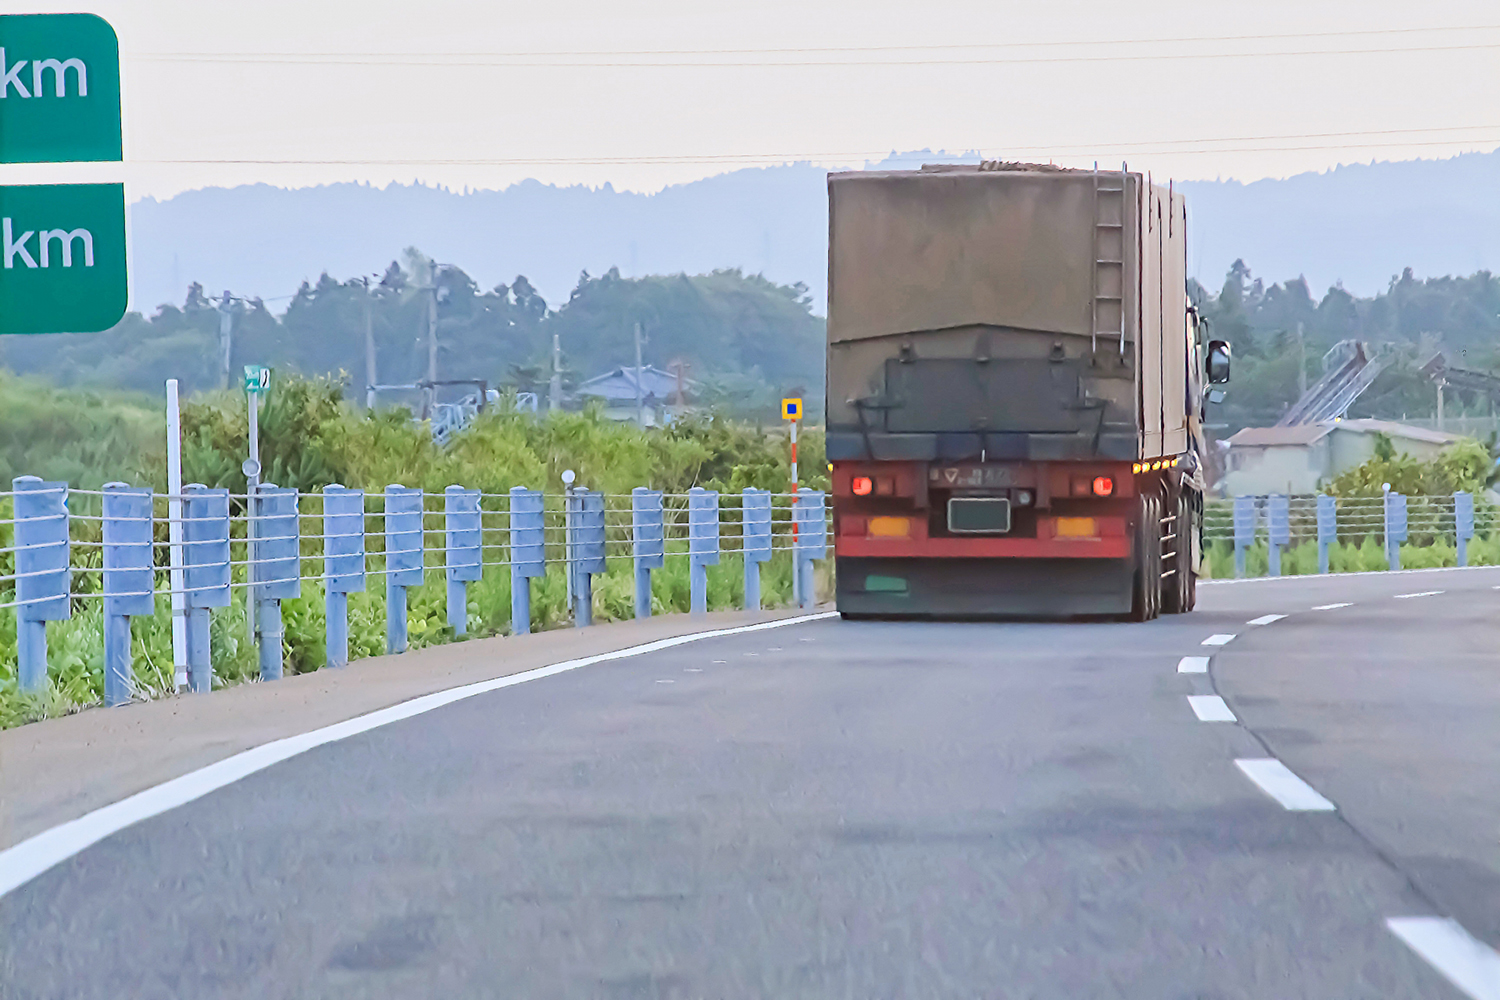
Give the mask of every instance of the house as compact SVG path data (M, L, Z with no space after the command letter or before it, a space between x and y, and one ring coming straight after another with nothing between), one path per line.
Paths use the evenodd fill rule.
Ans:
M1461 439L1459 435L1378 419L1345 419L1332 421L1262 428L1244 428L1228 439L1224 475L1217 487L1223 496L1313 493L1339 475L1364 463L1375 454L1377 435L1384 434L1391 439L1397 453L1405 453L1424 461L1436 457L1445 447Z
M605 415L614 420L633 422L640 418L645 426L665 426L693 409L698 397L698 384L676 373L649 366L638 369L630 365L591 378L577 386L574 397L583 404L596 399L604 401ZM637 390L637 374L639 370L640 395Z

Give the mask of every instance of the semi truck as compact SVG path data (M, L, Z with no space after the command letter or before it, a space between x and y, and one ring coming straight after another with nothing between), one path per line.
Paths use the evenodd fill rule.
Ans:
M847 617L1124 616L1138 621L1193 609L1202 557L1205 401L1229 377L1230 347L1208 337L1186 290L1186 206L1181 194L1138 173L989 161L973 165L924 166L921 170L830 173L826 441L831 470L837 608Z

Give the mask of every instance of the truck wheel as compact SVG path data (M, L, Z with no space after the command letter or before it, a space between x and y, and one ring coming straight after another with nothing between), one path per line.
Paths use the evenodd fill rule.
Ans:
M1196 527L1193 520L1194 508L1188 494L1182 493L1176 503L1176 519L1174 523L1173 555L1171 566L1175 571L1164 588L1164 612L1170 614L1184 613L1193 609L1196 595L1196 580L1191 563L1192 547L1192 535Z
M1136 567L1134 578L1131 620L1138 622L1148 621L1158 616L1161 600L1161 534L1159 501L1156 496L1142 496L1138 521Z

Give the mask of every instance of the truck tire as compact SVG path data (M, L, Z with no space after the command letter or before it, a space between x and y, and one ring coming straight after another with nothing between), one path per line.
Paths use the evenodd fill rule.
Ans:
M1192 546L1193 534L1196 530L1195 517L1195 507L1189 494L1183 493L1179 495L1176 504L1176 519L1173 524L1175 537L1172 546L1173 554L1171 567L1176 571L1167 580L1164 590L1163 612L1170 614L1184 613L1193 610L1196 598L1196 576L1192 564Z
M1157 618L1161 605L1161 544L1160 499L1155 494L1142 495L1139 512L1132 607L1130 619L1139 623Z

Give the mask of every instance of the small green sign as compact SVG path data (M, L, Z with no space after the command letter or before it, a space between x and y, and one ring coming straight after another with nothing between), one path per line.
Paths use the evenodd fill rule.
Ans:
M128 301L124 193L122 184L0 186L0 334L22 334L103 331L113 326L123 317Z
M268 391L271 383L272 369L266 366L254 365L245 365L244 370L244 385L246 393L262 393Z
M0 163L33 163L86 161L118 161L122 159L122 134L118 42L113 28L102 18L89 14L0 15Z

